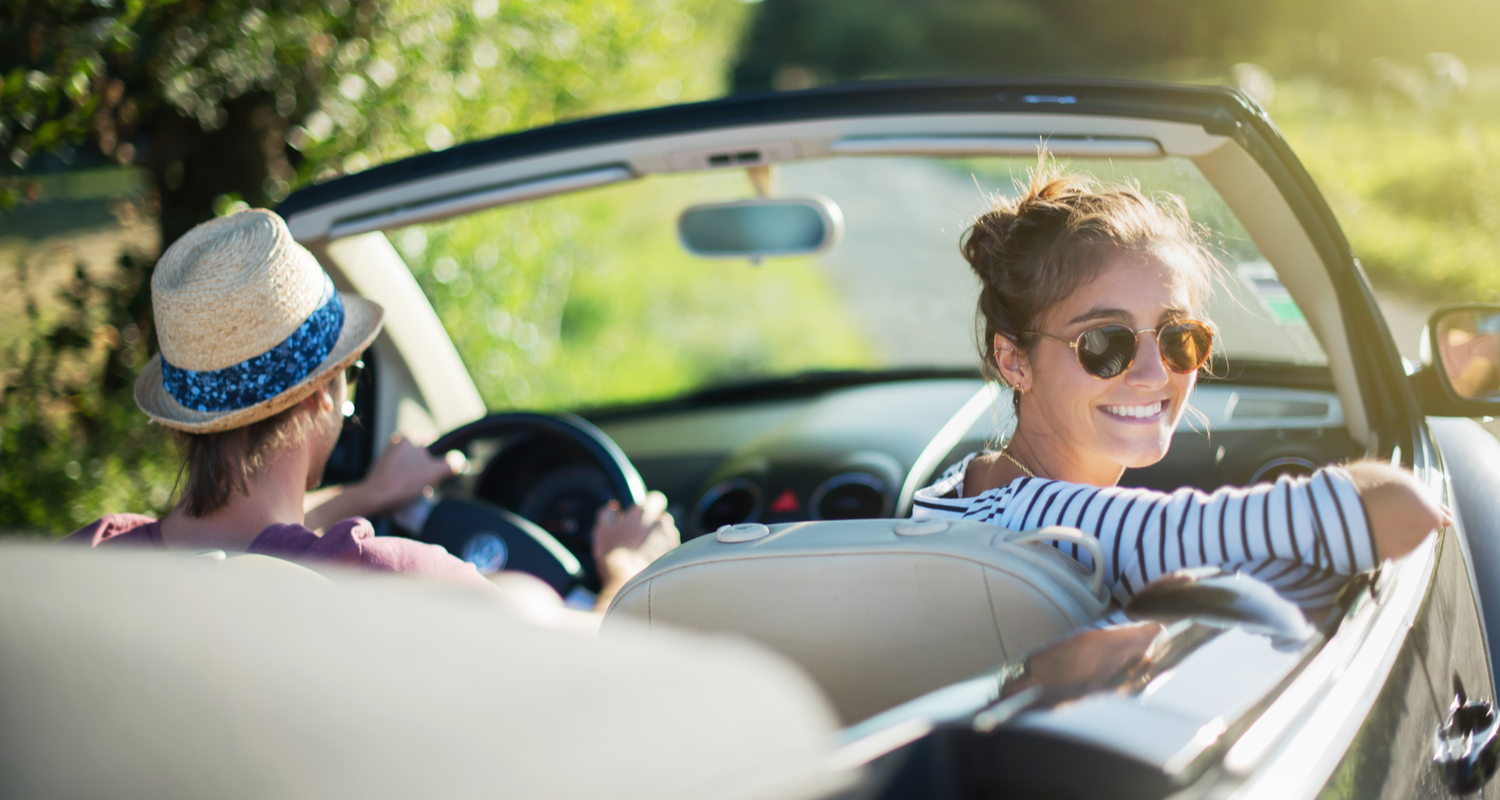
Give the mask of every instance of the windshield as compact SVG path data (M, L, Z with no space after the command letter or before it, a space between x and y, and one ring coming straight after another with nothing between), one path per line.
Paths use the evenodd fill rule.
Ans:
M795 162L777 166L774 192L780 196L822 195L841 208L846 230L840 243L819 255L762 261L704 259L686 252L677 238L677 219L689 205L742 199L755 194L746 171L735 169L659 175L590 191L498 208L437 224L409 227L390 234L449 331L490 408L593 408L663 399L714 386L778 379L816 371L937 369L976 373L974 310L979 284L957 250L960 235L996 194L1014 194L1036 159L947 159L916 157L860 157ZM1319 365L1327 362L1299 310L1221 198L1187 159L1167 158L1147 161L1060 160L1061 168L1107 181L1134 181L1148 192L1172 192L1184 197L1194 220L1208 227L1213 248L1226 268L1209 314L1222 333L1217 347L1231 359Z

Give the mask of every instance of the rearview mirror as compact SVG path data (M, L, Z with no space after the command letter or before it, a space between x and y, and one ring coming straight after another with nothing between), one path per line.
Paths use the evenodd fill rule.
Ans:
M1429 413L1469 416L1492 415L1500 410L1500 305L1470 304L1443 308L1433 313L1424 332L1420 354L1427 374L1424 390L1424 405Z
M842 237L843 217L837 206L825 198L762 198L734 202L699 205L686 209L679 219L679 235L685 249L694 255L710 258L747 258L757 262L760 258L810 254L828 250Z

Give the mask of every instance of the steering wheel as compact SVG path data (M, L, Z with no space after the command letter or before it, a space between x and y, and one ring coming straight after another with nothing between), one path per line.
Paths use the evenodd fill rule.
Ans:
M457 497L444 495L428 515L417 538L440 546L489 573L501 567L533 574L565 597L580 586L596 593L600 589L590 552L575 553L540 525L494 503L473 496ZM439 456L453 449L464 451L474 440L531 433L566 439L587 454L605 476L614 497L626 508L644 501L645 484L622 450L598 428L575 415L514 412L493 414L444 434L429 446L429 452Z

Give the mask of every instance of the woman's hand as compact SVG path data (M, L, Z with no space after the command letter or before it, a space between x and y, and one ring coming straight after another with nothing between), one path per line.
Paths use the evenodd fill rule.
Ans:
M1065 696L1078 696L1106 686L1111 680L1126 674L1128 670L1139 670L1150 665L1149 655L1151 647L1166 628L1155 622L1144 622L1080 632L1032 653L1028 658L1030 673L1024 680L1007 682L1002 688L1003 696L1008 697L1034 686L1040 686L1056 699Z
M680 535L670 514L665 511L667 500L662 493L652 490L641 504L622 512L619 502L612 501L601 508L597 515L593 536L593 552L602 585L595 607L596 611L604 610L618 590L631 578L660 556L680 544Z
M1401 557L1419 545L1432 531L1452 524L1450 512L1431 497L1429 492L1409 471L1378 462L1358 462L1345 466L1360 494L1379 559Z

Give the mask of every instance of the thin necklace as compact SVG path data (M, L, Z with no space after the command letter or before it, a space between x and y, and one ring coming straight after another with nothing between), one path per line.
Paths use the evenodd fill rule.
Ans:
M1034 472L1008 453L1008 448L1004 448L1000 451L1000 455L1012 462L1016 466L1028 477L1033 479L1037 477Z

